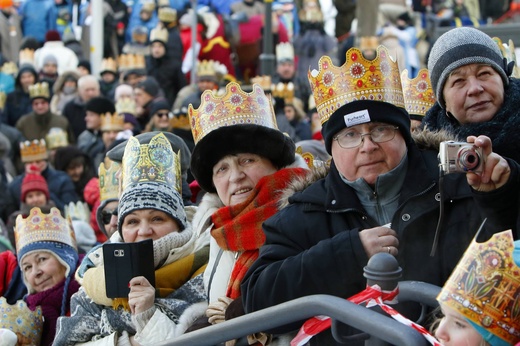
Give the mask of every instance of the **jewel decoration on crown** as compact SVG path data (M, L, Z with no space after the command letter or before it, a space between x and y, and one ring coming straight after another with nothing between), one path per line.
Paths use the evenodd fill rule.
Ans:
M122 189L123 191L129 186L133 184L147 182L156 182L166 184L171 186L181 193L181 176L180 153L176 154L172 149L171 144L163 133L159 133L152 138L148 144L140 144L138 139L132 137L129 139L124 152L122 166Z
M101 73L106 72L111 72L115 74L117 71L117 64L116 60L111 57L107 58L104 58L102 61L101 66L101 70L100 68Z
M0 297L0 328L4 328L21 335L30 340L35 345L40 345L41 336L43 329L43 318L41 306L37 306L35 310L33 311L28 307L24 300L21 299L11 306L4 297Z
M26 246L35 242L59 242L70 246L77 250L75 235L70 219L62 216L58 208L53 207L48 214L42 212L39 207L35 207L30 210L29 215L25 218L20 214L16 219L15 232L16 248L17 254Z
M50 98L49 85L46 81L41 83L36 83L32 85L29 86L29 93L30 99L39 98L43 98L48 99Z
M145 60L144 56L139 54L123 54L118 57L118 61L119 71L124 71L132 69L143 69L146 67Z
M152 30L151 29L150 38L150 42L159 41L165 44L167 43L168 39L168 31L166 28L162 28L158 27Z
M135 100L129 97L122 97L116 102L115 106L117 114L123 114L125 113L135 115L136 113L136 105Z
M100 194L100 201L105 201L109 199L118 199L119 195L119 177L121 165L117 162L111 161L107 156L104 163L103 161L99 166L98 171Z
M124 130L124 115L116 113L112 114L108 112L109 113L101 114L101 128L100 126L101 131L120 131Z
M67 205L65 205L65 216L66 218L70 218L72 220L80 220L89 223L90 219L90 210L87 203L79 201L75 203L71 202Z
M20 143L20 150L21 158L22 162L32 162L44 160L48 159L48 155L46 143L44 139L39 140L27 141Z
M167 7L160 7L158 10L158 17L159 21L163 22L168 23L176 22L177 18L177 12L175 9Z
M265 91L271 91L274 89L274 85L272 85L271 76L269 75L264 75L260 76L256 76L250 79L251 84L257 84Z
M516 265L513 258L514 241L511 230L494 234L487 242L478 243L474 239L469 246L437 298L441 304L445 304L457 311L470 320L486 329L490 332L511 344L516 344L520 339L520 267Z
M426 112L434 105L436 101L435 94L430 81L429 73L427 69L421 69L416 77L410 79L408 76L408 70L404 70L401 74L401 80L405 107L409 114L412 114L421 116L425 116Z
M404 108L403 96L399 70L396 60L391 57L386 47L378 46L375 60L368 60L364 58L361 51L356 48L349 49L346 54L346 61L340 68L334 65L331 58L327 56L321 57L318 63L319 70L309 70L308 77L320 119L323 125L336 110L347 103L359 100L370 100L387 102L399 107Z
M283 42L285 43L279 43L276 47L276 57L277 61L288 61L286 60L294 61L294 49L292 44L288 42Z
M197 143L210 132L218 128L226 126L251 124L263 126L274 129L278 129L274 109L270 98L267 96L259 85L254 84L252 92L248 93L242 91L238 83L231 82L226 85L226 89L224 95L217 95L213 91L209 90L204 91L201 97L201 103L198 109L194 109L190 103L188 111L194 142Z
M286 104L289 104L293 102L294 96L294 85L292 82L286 83L279 82L272 90L271 93L273 97L283 99Z
M63 147L68 145L68 137L66 132L62 129L57 127L52 127L49 131L45 138L48 150L52 150L56 149L60 147Z

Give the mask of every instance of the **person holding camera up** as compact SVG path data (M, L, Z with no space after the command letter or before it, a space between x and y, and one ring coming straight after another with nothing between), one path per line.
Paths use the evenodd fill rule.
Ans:
M492 140L494 152L520 162L520 142L515 140L520 123L520 80L510 77L515 62L508 62L503 56L497 43L485 33L470 27L459 27L448 31L437 39L432 47L428 62L428 69L437 101L423 119L422 126L431 131L446 130L463 141L470 135L478 134L487 136Z
M266 240L259 253L259 257L247 272L241 287L246 312L251 312L304 296L316 294L326 294L347 298L364 290L366 285L363 268L375 253L386 252L396 257L403 270L402 280L418 280L442 287L486 217L482 237L515 227L518 215L520 178L518 164L493 152L490 138L483 136L469 136L466 143L458 143L461 149L472 149L482 163L465 174L446 174L441 181L439 174L438 150L422 149L419 144L428 144L430 148L439 145L433 141L439 137L425 138L418 144L412 137L409 115L404 109L398 66L384 46L379 46L375 60L367 61L358 48L348 50L345 64L339 68L333 65L331 58L324 56L319 60L319 69L308 73L322 126L325 147L332 158L329 175L310 184L299 184L307 187L289 197L285 207L263 224ZM334 344L329 330L310 340L317 345ZM302 323L295 323L270 332L283 333L298 329ZM414 319L414 306L410 306L402 313ZM437 230L441 205L445 206L444 215ZM460 173L465 169L463 163L457 161Z

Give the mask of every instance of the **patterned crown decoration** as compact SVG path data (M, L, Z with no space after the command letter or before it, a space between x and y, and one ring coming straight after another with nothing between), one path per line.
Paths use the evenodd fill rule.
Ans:
M284 99L285 103L288 104L292 103L294 98L294 85L292 82L286 83L279 82L272 90L271 93L273 97L277 98Z
M187 107L181 107L183 108L174 111L174 115L171 119L170 121L172 128L179 129L191 130Z
M513 60L514 64L513 70L511 76L515 78L520 78L520 69L517 63L517 61L515 51L515 47L513 42L510 38L507 44L503 43L501 39L497 37L493 37L493 39L498 46L504 58L506 58L508 63L512 62Z
M4 328L22 336L32 341L34 345L39 345L43 329L43 315L40 305L33 312L22 299L18 300L15 304L11 305L8 303L4 297L0 297L0 328Z
M150 38L150 42L159 41L165 44L168 42L168 30L165 28L160 28L158 27L152 30L151 29Z
M29 93L30 99L41 98L49 99L50 97L49 84L46 82L42 82L40 83L36 83L32 85L29 86Z
M158 10L158 17L159 21L166 23L172 23L177 21L177 12L175 9L168 7L160 7Z
M125 71L133 69L145 69L146 66L145 59L144 55L138 54L122 54L118 57L118 61L119 71Z
M112 114L108 112L109 113L101 114L101 125L100 130L103 131L123 131L124 129L124 115L116 113Z
M98 171L100 194L100 202L105 201L111 199L118 199L119 195L119 177L121 165L117 162L111 160L105 157L105 162L102 162L99 166Z
M1 72L5 74L16 76L18 73L18 69L17 65L13 62L5 62L2 66L1 68Z
M21 161L25 163L28 162L32 162L44 160L48 160L48 155L46 143L44 139L39 140L27 141L20 143L20 147Z
M65 205L65 216L66 218L70 218L72 220L79 220L84 221L88 223L90 222L90 210L88 204L84 202L79 201L75 203L71 202L67 205Z
M336 110L347 103L359 100L370 100L387 102L404 109L404 103L399 68L396 60L391 57L386 47L380 46L376 50L377 54L374 60L368 60L364 58L361 51L356 48L349 49L346 54L346 61L340 68L334 65L331 58L327 56L321 57L318 63L319 70L308 71L308 77L320 119L321 123L325 123Z
M242 91L238 83L231 82L226 85L226 89L224 95L218 95L210 90L204 91L201 97L201 105L196 111L190 103L188 110L192 132L195 144L212 131L218 128L226 126L249 124L259 125L274 129L278 129L274 109L270 98L267 96L259 85L254 83L252 93L247 93Z
M53 150L58 148L63 147L68 145L68 138L67 134L63 129L55 127L54 127L49 130L49 131L45 138L45 140L47 144L47 149L49 150Z
M29 48L25 48L19 51L19 59L18 63L20 67L21 66L25 64L28 64L34 66L35 64L35 56L34 58L35 51Z
M445 304L460 313L465 317L512 345L520 341L520 267L515 263L513 257L514 241L511 230L494 234L487 242L478 243L474 240L469 246L437 298L440 303Z
M136 111L137 106L136 105L135 100L129 97L122 97L117 101L115 105L116 111L118 114L122 114L126 113L130 114L135 115L137 110Z
M197 76L200 77L204 76L205 77L214 77L216 81L217 77L217 73L215 69L215 62L212 60L203 60L198 62L197 67Z
M116 60L111 57L107 58L104 58L102 61L100 70L100 74L106 72L111 72L115 74L116 74L118 70L117 68L117 64Z
M159 133L152 138L148 144L140 144L138 139L132 137L129 139L124 152L122 166L122 189L123 191L129 186L136 183L151 182L157 182L172 186L181 194L181 176L180 153L174 153L170 143L163 133Z
M276 59L278 62L285 61L294 61L294 49L291 43L287 42L285 42L277 45L276 46Z
M404 70L401 74L401 79L405 108L409 114L424 117L427 111L433 106L436 101L435 93L432 87L428 70L426 69L421 69L416 77L412 79L408 78L408 70Z
M77 250L75 235L70 218L64 218L56 207L53 207L48 214L43 213L37 206L30 210L29 215L25 218L21 214L17 216L16 221L15 232L16 250L19 254L26 246L36 242L58 242L68 245Z
M250 79L251 84L257 84L265 91L271 91L274 89L274 85L272 85L271 76L269 75L265 75L261 76L256 76Z

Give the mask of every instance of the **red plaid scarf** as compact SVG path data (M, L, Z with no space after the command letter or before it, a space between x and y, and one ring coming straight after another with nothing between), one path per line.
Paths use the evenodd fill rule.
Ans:
M305 175L307 170L300 168L287 168L278 171L259 180L251 196L248 200L236 205L221 208L212 215L212 220L214 224L211 234L221 248L225 250L241 252L233 268L226 295L234 300L240 296L240 285L247 271L258 256L258 250L265 241L265 236L262 229L263 222L278 211L277 203L280 196L289 183L296 177Z

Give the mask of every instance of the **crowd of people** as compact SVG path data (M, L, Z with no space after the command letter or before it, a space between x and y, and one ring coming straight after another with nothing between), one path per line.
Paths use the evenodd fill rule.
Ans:
M443 346L520 345L518 302L520 295L520 148L513 142L520 107L518 69L509 46L470 26L449 30L433 43L426 58L411 39L424 27L420 15L428 12L420 6L381 0L370 23L365 21L367 2L276 1L272 4L274 75L260 75L265 3L252 0L199 2L201 9L190 9L188 1L135 2L107 1L103 4L105 36L104 59L95 76L85 53L91 19L89 4L28 0L0 4L0 19L10 28L6 36L0 24L1 69L0 76L0 191L0 344L10 345L151 345L304 296L326 294L347 299L367 288L363 269L372 257L382 252L394 256L402 269L402 280L422 281L442 288L438 300L442 316L435 309L427 326ZM106 244L125 244L124 249L141 249L150 244L153 260L142 264L153 277L140 272L124 282L109 275L112 263ZM289 344L305 320L228 341L232 344L266 345ZM308 345L337 345L330 329L309 337ZM431 4L440 12L451 6L459 15L465 5L474 18L476 3ZM417 304L399 304L397 311L413 321L421 314ZM484 3L478 21L504 13L486 12ZM115 297L111 285L122 286L126 292ZM191 29L196 22L196 41L192 47ZM116 271L136 273L128 261L128 266ZM124 250L115 250L113 255L122 260Z

